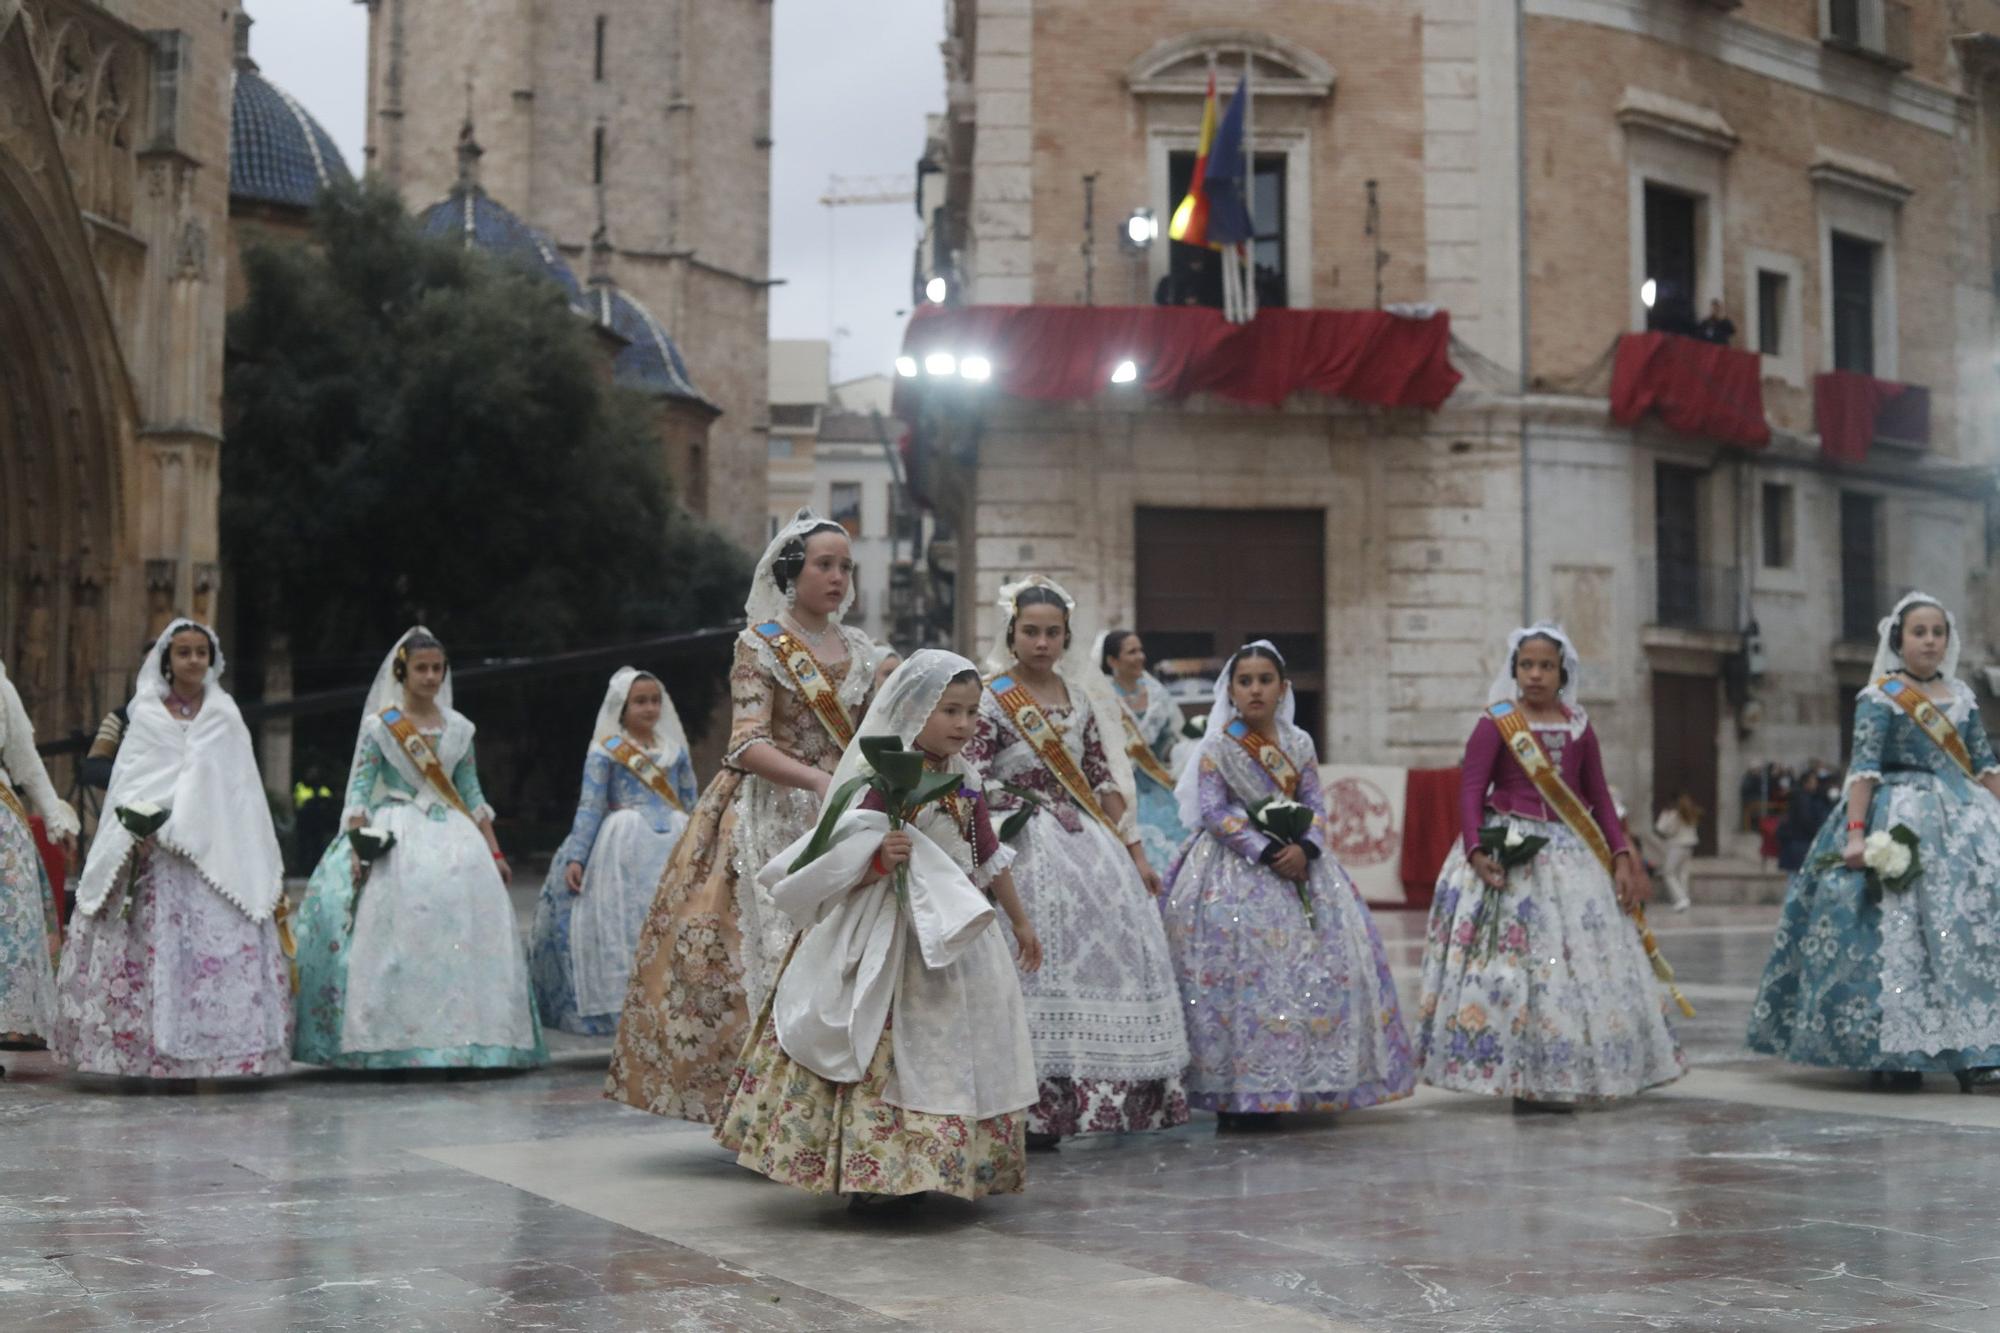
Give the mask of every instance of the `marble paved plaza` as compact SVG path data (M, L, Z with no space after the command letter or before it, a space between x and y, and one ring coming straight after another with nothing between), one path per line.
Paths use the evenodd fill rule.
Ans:
M1738 1044L1773 909L1701 909L1657 924L1702 1016L1682 1029L1696 1070L1682 1084L1612 1112L1518 1118L1500 1103L1429 1091L1397 1106L1303 1122L1274 1135L1218 1138L1208 1116L1173 1134L1087 1142L1034 1158L1028 1194L971 1205L935 1200L906 1221L868 1221L740 1170L696 1127L659 1121L599 1098L605 1044L559 1038L552 1069L465 1081L303 1073L266 1085L165 1094L57 1075L45 1054L0 1057L0 1330L1062 1330L1895 1330L2000 1331L2000 1098L1967 1097L1940 1081L1918 1094L1870 1093L1858 1077L1793 1070L1745 1055ZM1421 921L1391 913L1380 918L1406 992L1414 985Z

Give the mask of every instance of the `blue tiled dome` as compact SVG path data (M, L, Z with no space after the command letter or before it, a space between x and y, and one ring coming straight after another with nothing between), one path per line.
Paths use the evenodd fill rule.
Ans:
M646 308L613 285L594 283L585 300L585 308L590 317L625 340L628 346L617 355L614 365L617 382L637 388L705 402L709 402L693 384L679 349L663 327Z
M230 193L232 198L309 208L325 186L352 181L351 173L331 135L290 96L264 78L247 60L236 67L230 142Z
M583 288L552 242L475 185L460 185L445 199L424 210L416 220L423 234L453 239L465 247L483 250L517 265L529 273L549 279L561 287L569 304L580 307L583 299Z

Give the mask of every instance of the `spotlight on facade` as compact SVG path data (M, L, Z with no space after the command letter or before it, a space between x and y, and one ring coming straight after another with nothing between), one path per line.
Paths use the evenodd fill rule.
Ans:
M942 276L933 276L926 282L924 290L926 299L933 304L944 304L949 294L949 282Z
M957 359L951 352L932 352L925 357L924 368L932 377L948 377L957 373Z
M1643 283L1641 289L1641 300L1644 307L1650 310L1655 306L1658 294L1658 284L1653 278L1647 278Z
M1136 382L1138 378L1138 368L1135 360L1127 359L1120 361L1112 373L1110 379L1112 384L1128 384Z
M958 372L963 379L973 382L984 382L991 379L992 369L989 359L983 356L969 355L959 361Z
M1142 207L1134 209L1125 221L1120 242L1129 253L1137 254L1146 251L1157 238L1159 231L1156 215L1151 207Z
M919 366L915 357L907 355L901 355L896 358L894 363L896 372L902 378L915 378L919 372Z

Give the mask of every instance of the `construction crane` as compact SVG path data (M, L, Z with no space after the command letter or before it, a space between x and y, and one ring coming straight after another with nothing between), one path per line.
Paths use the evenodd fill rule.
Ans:
M836 209L847 207L913 204L915 200L915 178L911 173L885 176L852 176L829 175L826 191L817 202L827 210L827 323L829 348L833 346L838 335L845 332L834 324L835 290L838 277Z

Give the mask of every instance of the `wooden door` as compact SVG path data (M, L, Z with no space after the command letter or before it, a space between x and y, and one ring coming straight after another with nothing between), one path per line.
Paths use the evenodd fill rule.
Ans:
M1644 817L1649 821L1685 790L1705 811L1699 826L1698 855L1715 856L1719 823L1717 737L1720 716L1718 678L1655 672L1652 678L1653 743L1654 749L1652 802Z
M1214 671L1235 648L1254 639L1269 638L1284 656L1298 697L1298 723L1319 741L1324 673L1324 510L1232 510L1141 508L1135 514L1136 595L1137 625L1152 659L1198 659Z

